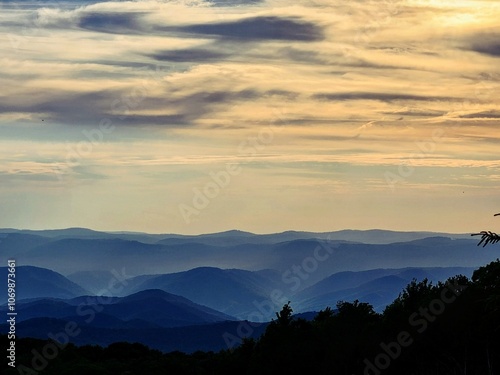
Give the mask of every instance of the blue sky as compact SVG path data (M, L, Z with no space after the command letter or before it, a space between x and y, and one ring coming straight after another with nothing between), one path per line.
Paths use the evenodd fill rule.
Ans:
M499 110L500 4L495 1L321 1L193 1L76 2L2 2L0 16L0 82L3 88L0 98L0 227L45 229L79 226L97 229L182 233L204 233L237 228L265 234L289 229L319 231L375 228L469 232L495 227L492 215L500 210Z

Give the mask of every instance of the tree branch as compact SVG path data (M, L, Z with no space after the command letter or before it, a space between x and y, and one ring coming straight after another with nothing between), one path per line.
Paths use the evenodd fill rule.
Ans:
M500 236L496 233L489 231L482 231L479 233L475 233L470 235L472 236L476 236L480 235L481 239L477 246L480 246L482 243L484 248L488 243L494 244L500 242ZM493 216L500 216L500 213L498 213Z
M481 231L483 232L471 234L471 236L476 236L480 235L481 239L477 246L480 246L482 243L484 248L488 243L494 244L500 242L500 235L490 231Z

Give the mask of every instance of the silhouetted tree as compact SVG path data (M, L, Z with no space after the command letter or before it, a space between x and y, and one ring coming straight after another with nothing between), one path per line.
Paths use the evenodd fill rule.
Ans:
M325 322L329 320L334 316L334 311L329 307L327 307L323 310L319 311L319 312L314 319L314 322L318 323Z
M276 313L277 320L276 323L280 326L285 327L289 326L293 319L292 312L293 314L293 310L290 305L290 301L288 301L288 303L283 306L282 310L278 313Z
M386 307L383 314L385 319L395 320L400 318L404 320L414 312L418 310L420 307L428 305L433 298L435 293L432 283L426 278L419 282L414 278L392 303Z
M489 231L482 231L479 233L475 233L470 235L472 236L476 236L480 235L481 239L477 246L480 246L482 243L484 248L488 243L494 244L500 242L500 236L496 233ZM493 215L496 216L500 216L500 213Z

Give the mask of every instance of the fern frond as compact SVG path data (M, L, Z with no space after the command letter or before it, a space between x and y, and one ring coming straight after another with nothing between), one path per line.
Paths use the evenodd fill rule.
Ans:
M471 236L476 236L480 235L481 239L477 246L480 246L482 243L484 248L488 243L494 244L500 242L500 235L490 231L482 231L479 233L471 234Z
M496 233L489 231L482 231L479 233L475 233L470 235L472 236L476 236L480 235L481 239L477 246L480 246L482 243L484 248L488 243L494 244L500 242L500 236ZM494 216L500 216L500 213L496 213L498 214L494 214Z

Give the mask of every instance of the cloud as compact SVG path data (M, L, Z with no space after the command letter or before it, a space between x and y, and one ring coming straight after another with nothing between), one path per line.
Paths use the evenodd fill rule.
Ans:
M438 117L443 115L447 113L445 111L437 110L424 109L414 108L406 108L401 110L389 112L383 112L384 114L393 115L405 116L418 117Z
M410 94L390 93L364 92L346 92L342 93L322 93L313 95L313 98L322 101L336 101L359 100L374 100L388 102L403 100L420 101L433 101L442 100L449 101L458 100L457 98L415 95Z
M231 91L217 90L204 90L182 95L175 97L165 97L156 92L147 93L143 96L135 97L141 100L134 101L134 96L128 96L135 91L133 87L121 89L106 90L84 93L78 93L66 91L60 91L44 97L43 100L17 100L9 103L5 102L0 103L0 113L26 113L35 122L40 122L42 118L46 123L66 124L70 126L89 125L97 125L104 119L108 119L118 126L161 126L180 127L193 126L197 120L202 118L217 110L222 106L241 101L251 101L267 94L252 90Z
M183 114L165 115L149 115L131 114L124 116L117 116L118 118L117 125L136 126L173 126L192 125L192 120L196 119L196 114L181 113Z
M265 0L209 0L207 1L217 6L225 7L232 6L253 5L258 4L263 2Z
M265 93L266 97L270 97L268 96L275 97L282 97L291 100L296 99L299 95L299 93L297 92L285 91L287 90L274 89L276 90L270 90Z
M124 7L126 11L102 6L98 5L79 8L73 11L48 12L40 15L40 22L48 27L67 29L72 23L81 29L105 33L128 35L149 35L175 37L194 37L198 38L203 37L227 41L264 41L268 40L289 41L320 41L325 37L323 28L317 24L297 16L280 16L272 15L235 19L234 14L231 21L212 22L215 17L209 18L198 18L193 15L192 19L185 19L186 15L192 13L196 7L171 8L169 13L182 10L184 19L177 20L170 15L165 13L165 8L156 16L154 8L144 10L129 4Z
M148 55L156 60L161 61L180 62L203 62L221 60L231 55L219 52L211 50L199 48L191 48L193 49L170 50L161 51Z
M131 12L91 12L82 15L78 21L78 25L80 28L107 33L132 34L136 34L144 32L144 26L140 21L140 19L145 13Z
M286 57L294 61L307 63L314 64L323 64L328 61L321 59L319 53L313 50L305 50L292 47L285 47L280 50L281 55Z
M500 34L490 34L486 35L478 35L474 37L472 43L471 41L470 49L474 51L479 53L484 54L495 57L500 57Z
M500 111L492 110L490 111L485 111L463 115L460 116L460 118L473 119L500 119Z
M112 97L119 97L116 91L112 91L106 90L88 93L77 93L61 90L45 95L42 100L39 95L35 95L23 98L19 96L13 100L9 102L4 101L0 106L0 112L5 113L14 112L12 113L20 112L43 115L46 119L54 121L60 121L69 125L83 122L87 120L94 120L102 114L105 103L110 103Z
M321 28L313 23L294 18L285 18L273 16L249 18L236 21L228 22L197 24L188 26L175 28L175 30L186 33L200 35L216 37L223 40L236 41L255 41L272 40L295 41L318 41L324 38L323 33ZM173 30L170 27L165 30Z

